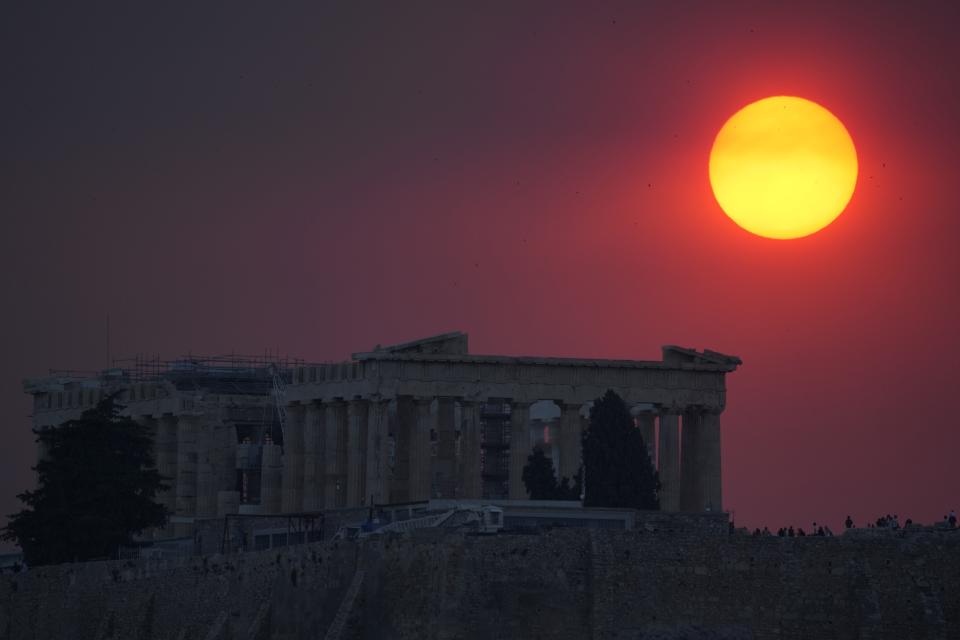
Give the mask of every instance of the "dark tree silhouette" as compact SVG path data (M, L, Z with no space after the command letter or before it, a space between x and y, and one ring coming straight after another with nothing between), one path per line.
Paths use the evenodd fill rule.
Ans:
M12 516L0 536L19 544L29 565L41 565L112 556L121 545L131 544L135 535L150 527L164 526L169 514L165 507L155 502L157 492L168 488L154 466L152 443L148 428L127 417L119 417L119 407L110 396L104 399L94 408L83 412L80 419L69 421L55 428L36 431L37 439L47 450L47 456L37 464L38 488L18 495L27 508Z
M635 427L628 408L622 398L609 389L604 396L595 401L590 411L590 424L582 436L582 452L585 476L585 506L624 507L643 509L659 509L658 497L659 481L648 455L639 429Z
M565 477L558 483L555 476L552 462L545 454L538 445L528 457L528 461L523 470L522 478L530 498L536 500L580 500L582 469L573 479L572 485L570 478Z
M528 461L522 472L522 479L530 498L534 500L549 500L556 499L557 486L552 461L546 457L542 449L538 445L528 457Z
M573 478L572 483L570 478L566 477L562 478L557 488L556 495L556 499L561 500L574 500L578 501L581 499L582 487L583 467L581 466L577 473Z

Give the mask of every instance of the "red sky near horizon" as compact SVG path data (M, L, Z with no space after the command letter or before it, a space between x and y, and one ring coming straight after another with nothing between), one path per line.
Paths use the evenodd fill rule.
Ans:
M151 13L122 4L108 9L19 7L0 20L3 78L0 289L5 305L0 400L9 409L0 450L0 515L19 509L15 494L31 486L34 454L21 379L55 368L92 369L105 366L105 316L112 318L112 355L282 351L309 360L341 359L358 350L456 329L467 331L477 353L657 359L663 343L739 354L745 365L728 379L728 409L722 417L725 503L746 526L828 523L836 529L848 513L859 522L888 513L929 522L960 506L956 462L960 436L952 406L960 341L958 184L960 43L954 35L958 11L950 4L801 5L792 9L760 2L651 7L622 3L561 8L550 4L469 8L443 4L247 9L226 3ZM710 190L706 164L714 135L736 109L769 95L796 95L819 102L843 121L857 146L859 183L847 211L822 232L800 240L778 241L751 236L723 215Z

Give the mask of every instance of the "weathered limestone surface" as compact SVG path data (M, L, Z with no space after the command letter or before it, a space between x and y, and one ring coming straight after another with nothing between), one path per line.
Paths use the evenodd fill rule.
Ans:
M213 425L207 420L200 420L196 430L196 454L197 458L196 469L196 517L201 518L211 518L216 516L216 497L212 459L215 446L215 435L213 431Z
M699 473L702 486L703 509L718 512L723 510L722 493L721 458L721 433L719 421L719 414L715 412L708 412L701 415L701 443L702 449Z
M305 417L305 410L303 406L297 405L288 408L286 414L287 419L284 434L284 444L282 486L282 501L281 508L283 512L288 513L300 511L304 500L305 454L304 443Z
M581 446L582 422L580 413L581 405L577 404L561 404L560 446L560 477L567 477L572 479L578 472L581 465Z
M411 429L410 450L410 479L409 500L424 500L430 498L431 488L431 432L434 423L431 411L432 398L421 398L416 399L416 414L415 423Z
M412 398L408 397L399 397L397 401L397 434L396 459L390 486L390 502L403 502L411 500L410 493L411 480L412 476L411 467L413 460L418 454L414 453L414 438L416 431L417 410Z
M481 452L480 413L479 404L475 401L464 401L462 405L461 448L461 465L460 469L461 477L460 484L463 494L462 498L473 499L482 497L481 476Z
M680 507L680 465L679 416L674 413L665 413L660 415L659 426L659 450L658 454L659 470L659 478L662 485L660 496L660 508L666 511L677 511Z
M217 517L222 518L228 514L234 514L238 513L240 504L240 491L220 490L217 495Z
M700 413L688 411L682 416L681 431L681 463L680 510L685 511L703 511L703 490L702 473L691 473L691 470L702 470L703 457L702 436L703 427Z
M354 506L366 503L366 463L368 419L368 401L355 399L348 404L348 430L347 439L348 445L346 505Z
M280 513L281 509L282 495L281 481L282 473L282 461L280 445L263 445L262 452L261 491L261 503L265 513Z
M659 405L697 406L723 408L725 404L724 374L734 370L737 365L687 363L670 365L659 362L482 356L476 355L453 356L440 354L425 356L374 352L354 355L357 360L345 366L331 364L302 367L296 371L293 384L287 389L290 400L380 396L390 398L406 395L417 397L464 397L471 396L509 398L519 401L534 402L543 399L559 399L572 404L586 404L612 388L630 404L645 403Z
M431 495L443 498L457 498L457 462L456 458L457 432L455 421L455 406L453 398L439 398L437 402L436 427L437 445L437 454L433 464L433 471L434 481L431 488Z
M197 469L196 430L196 420L189 416L183 415L177 421L178 438L175 510L175 515L185 518L191 518L196 515ZM177 522L174 526L175 536L184 536L192 533L192 527Z
M526 463L531 449L530 440L529 423L530 403L514 401L511 406L511 431L510 454L509 487L509 499L525 499L529 498L522 480L522 471Z
M162 492L158 495L158 501L172 513L176 513L177 457L178 446L177 429L177 420L172 416L160 416L157 420L156 458L158 471L166 480L169 489ZM173 525L168 525L164 531L168 538L173 536Z
M0 576L0 640L82 638L262 638L323 637L359 565L366 575L344 631L343 638L465 638L672 638L825 638L953 638L960 626L960 532L856 532L835 538L786 538L725 535L702 527L689 516L655 514L637 531L559 529L540 535L476 537L425 531L412 537L367 541L359 548L350 543L312 544L265 552L153 562L105 562L34 569L24 574Z
M368 504L384 504L389 502L389 406L389 402L378 399L374 399L369 403L368 416L366 450L366 495Z
M638 427L641 431L641 435L646 446L649 458L654 465L656 465L656 414L651 411L644 411L638 414L637 419Z
M316 511L320 509L323 503L323 480L325 476L324 441L322 435L324 431L324 410L318 402L311 402L306 405L304 415L304 439L303 462L304 467L303 480L303 502L302 507L304 511Z
M698 511L721 509L718 414L725 408L725 375L740 366L739 357L666 345L662 361L637 361L469 355L466 334L452 333L354 355L351 362L306 366L296 369L286 395L291 402L337 402L344 398L396 400L399 420L397 463L392 473L391 501L453 496L458 491L474 491L476 482L464 474L479 469L470 457L451 458L451 444L456 445L455 432L447 428L457 406L462 413L471 402L505 398L512 407L508 486L511 499L527 497L520 474L530 452L529 407L535 402L549 398L561 406L560 447L560 476L575 476L580 464L581 407L613 388L629 405L645 407L638 420L649 448L653 451L657 416L665 433L659 449L666 454L661 472L666 509ZM349 464L340 481L353 488L370 481L370 474ZM355 506L367 499L354 489L338 505ZM680 447L677 417L684 414L691 427L683 431L684 447ZM471 455L475 445L464 438L459 444ZM710 429L698 427L703 420L710 420ZM431 454L432 435L435 439L436 455ZM700 438L701 429L711 432Z
M344 402L334 400L326 404L326 412L324 442L325 454L325 468L326 472L324 508L330 509L342 507L345 503L347 450L347 435L348 423L347 408Z

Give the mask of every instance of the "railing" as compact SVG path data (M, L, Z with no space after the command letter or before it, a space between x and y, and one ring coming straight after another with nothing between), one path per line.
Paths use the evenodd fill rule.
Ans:
M380 528L379 531L386 532L396 532L401 533L417 529L425 528L438 527L456 511L450 510L444 513L406 520L396 521Z

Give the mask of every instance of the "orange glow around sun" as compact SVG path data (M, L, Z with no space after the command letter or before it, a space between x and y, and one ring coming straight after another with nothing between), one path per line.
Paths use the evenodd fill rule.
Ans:
M827 226L841 214L851 199L857 181L858 161L854 144L844 125L828 110L814 102L799 97L777 96L763 99L748 105L737 112L725 123L717 135L710 154L709 175L714 194L723 211L741 227L754 234L769 238L790 239L810 235Z

